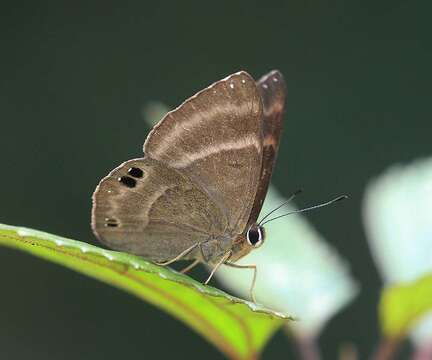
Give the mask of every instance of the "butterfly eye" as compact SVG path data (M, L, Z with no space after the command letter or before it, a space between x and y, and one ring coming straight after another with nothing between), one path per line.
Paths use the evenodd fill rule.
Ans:
M252 226L248 231L246 235L247 240L250 245L256 248L257 248L262 245L262 244L264 240L264 236L263 229L260 227L256 226Z

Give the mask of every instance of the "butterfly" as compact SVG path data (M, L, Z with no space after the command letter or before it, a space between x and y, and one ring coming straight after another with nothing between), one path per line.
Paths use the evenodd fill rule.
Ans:
M263 244L265 237L264 227L257 222L275 164L281 136L287 86L281 73L275 69L256 82L246 71L237 72L205 88L168 113L150 132L144 144L144 157L126 161L101 180L93 195L92 228L97 238L104 244L111 248L142 256L161 265L167 265L179 260L193 260L182 272L188 271L201 262L214 267L205 284L209 282L216 270L223 264L233 267L254 269L250 297L256 302L253 292L257 272L256 265L240 265L235 262Z

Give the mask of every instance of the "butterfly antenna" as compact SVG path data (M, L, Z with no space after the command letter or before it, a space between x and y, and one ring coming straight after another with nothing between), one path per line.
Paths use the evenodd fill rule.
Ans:
M260 221L260 225L262 226L267 223L269 222L292 214L305 212L319 208L329 205L334 203L348 198L348 196L346 195L341 195L343 196L338 196L338 197L326 202L299 210L295 210L279 216L277 216L266 221L262 223Z
M263 217L258 224L258 226L260 226L264 220L270 216L273 213L291 201L304 190L301 189L299 189L293 193L287 200L280 205L276 207L276 208L272 210Z

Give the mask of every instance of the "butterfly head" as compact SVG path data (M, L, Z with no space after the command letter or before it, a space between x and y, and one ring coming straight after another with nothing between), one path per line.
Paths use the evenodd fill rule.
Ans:
M258 248L264 243L265 237L265 231L263 227L257 224L251 224L243 234L238 235L233 244L231 261L236 261L243 257L249 253L253 250Z

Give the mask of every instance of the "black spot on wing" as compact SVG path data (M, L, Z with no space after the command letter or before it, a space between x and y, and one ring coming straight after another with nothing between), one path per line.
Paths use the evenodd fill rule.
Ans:
M127 176L122 176L118 178L118 181L124 185L130 188L134 188L136 185L136 180L131 177Z

